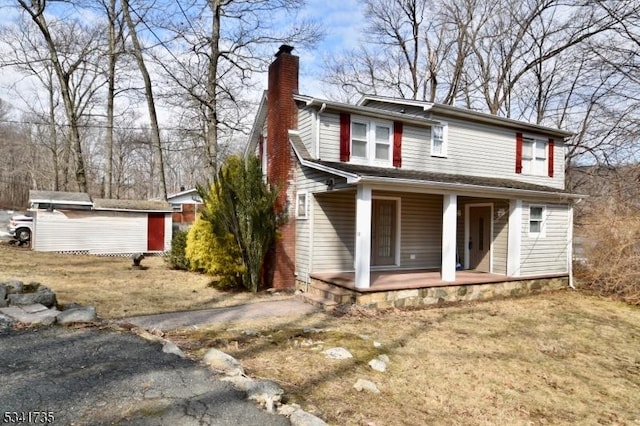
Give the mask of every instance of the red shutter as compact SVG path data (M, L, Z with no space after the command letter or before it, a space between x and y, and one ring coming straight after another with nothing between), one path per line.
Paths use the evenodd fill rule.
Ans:
M347 162L350 160L350 124L351 126L350 114L346 113L341 113L340 116L340 161Z
M522 161L523 141L523 137L521 132L517 132L516 135L516 158L515 171L518 175L522 173Z
M548 176L553 178L554 174L554 140L550 138L549 137L548 146Z
M394 124L393 147L393 166L400 168L402 161L402 141L403 123L395 121Z

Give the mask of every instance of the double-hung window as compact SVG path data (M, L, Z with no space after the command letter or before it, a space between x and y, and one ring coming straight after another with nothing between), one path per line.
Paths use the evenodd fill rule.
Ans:
M546 208L543 206L530 205L529 210L529 236L544 237L545 233L545 222Z
M547 175L548 171L547 160L548 142L544 140L527 137L523 137L522 150L522 172L526 174L539 175Z
M306 192L297 192L296 209L296 219L308 219L308 197Z
M351 121L351 161L355 163L382 166L390 166L392 158L392 149L393 125L391 122L381 121L359 117L353 117Z
M438 157L447 157L447 124L443 122L439 123L441 124L433 125L431 129L431 155Z

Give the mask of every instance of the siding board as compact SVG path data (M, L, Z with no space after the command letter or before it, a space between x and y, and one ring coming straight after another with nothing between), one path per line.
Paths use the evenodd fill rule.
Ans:
M554 177L516 174L514 168L516 153L516 130L442 116L433 116L432 119L446 121L448 125L447 158L430 156L430 127L405 124L403 130L402 145L403 169L418 170L442 173L457 174L508 179L560 189L564 189L564 144L562 140L555 140L554 153ZM327 161L340 161L339 152L339 137L340 133L339 114L324 112L320 119L320 159Z
M566 204L545 204L523 202L522 229L521 275L525 276L549 273L568 273L567 255L569 242L568 241L569 209ZM546 206L545 231L545 236L529 236L529 208L531 204Z

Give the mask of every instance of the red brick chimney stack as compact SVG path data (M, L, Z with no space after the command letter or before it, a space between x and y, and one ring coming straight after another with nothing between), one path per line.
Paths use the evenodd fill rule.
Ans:
M291 182L293 178L293 154L289 143L288 130L297 128L297 108L292 95L298 93L298 83L299 57L291 54L293 46L282 45L276 54L276 58L269 67L267 101L267 175L269 183L281 187L276 209L280 212L287 210L288 216L288 221L280 230L280 237L276 243L274 257L270 260L274 263L273 286L279 289L295 287L295 233L294 200L293 186Z

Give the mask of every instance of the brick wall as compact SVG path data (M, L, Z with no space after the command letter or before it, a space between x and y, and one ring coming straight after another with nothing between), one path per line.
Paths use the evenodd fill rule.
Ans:
M172 217L173 223L180 224L191 224L195 221L197 213L201 211L203 207L203 204L182 204L182 212L173 212Z
M273 268L273 287L278 289L291 288L295 287L295 235L294 198L292 181L293 177L293 155L288 138L288 130L297 128L297 108L292 95L298 92L298 80L299 58L291 53L292 48L282 45L269 69L267 100L267 176L270 184L279 186L280 191L277 203L278 212L287 211L288 217L287 223L281 227L279 237L276 242L274 251L268 260Z

